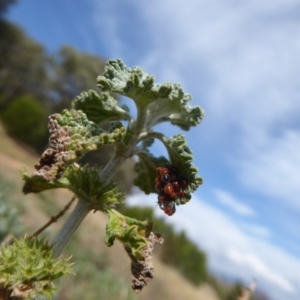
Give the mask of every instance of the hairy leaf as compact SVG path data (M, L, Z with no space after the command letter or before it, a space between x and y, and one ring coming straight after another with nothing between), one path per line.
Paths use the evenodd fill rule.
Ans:
M72 104L74 109L83 111L86 115L88 119L98 124L102 122L106 122L117 121L131 118L127 111L123 110L122 108L117 105L117 101L111 96L107 92L103 92L99 95L96 91L90 90L91 91L81 93L80 95L76 97Z
M191 107L188 103L191 99L191 95L185 93L179 84L170 84L172 83L158 84L154 83L154 77L147 74L144 70L139 67L129 68L120 60L109 60L105 68L103 75L97 78L97 86L103 91L109 91L126 96L134 100L137 106L139 114L143 116L143 120L144 128L149 129L158 123L166 121L171 121L171 123L178 126L183 129L187 130L192 126L199 124L204 114L203 110L199 107Z

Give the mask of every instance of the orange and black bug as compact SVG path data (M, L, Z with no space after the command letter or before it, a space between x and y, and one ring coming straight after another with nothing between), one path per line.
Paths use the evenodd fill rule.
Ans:
M160 195L162 194L158 195L158 202L159 200L158 204L163 203L161 202L166 202L167 200L166 196L164 195Z
M178 190L179 189L179 185L178 181L174 181L173 180L172 185L175 190Z
M156 177L155 179L155 183L160 183L161 182L161 178L160 177Z
M171 176L168 174L164 174L166 175L162 175L160 179L162 179L160 180L166 183L170 182L171 180Z
M169 172L167 168L159 167L156 169L156 172L158 176L162 176L168 174Z
M177 192L177 196L180 198L184 197L185 194L183 190L181 189Z
M176 197L176 194L174 189L171 183L167 183L164 188L164 193L168 195L169 197L174 198Z
M170 164L172 165L168 165L167 168L170 173L177 174L178 173L178 169L174 166L176 165Z
M155 186L155 191L156 189L157 193L161 193L164 189L164 187L162 183L163 182L158 182Z
M175 202L173 201L169 202L159 202L159 205L162 210L168 215L170 216L174 214L176 210Z
M176 210L176 208L174 204L172 206L168 205L168 206L164 208L164 212L168 215L170 216L174 214Z

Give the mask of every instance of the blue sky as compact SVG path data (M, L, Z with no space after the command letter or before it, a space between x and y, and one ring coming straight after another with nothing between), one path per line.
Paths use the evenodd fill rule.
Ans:
M192 104L201 106L205 111L205 117L200 126L189 131L186 135L189 145L193 150L200 175L204 177L204 184L195 194L191 202L178 208L176 214L167 220L180 229L185 228L192 239L209 253L209 266L214 271L250 283L254 276L258 281L258 288L264 290L275 300L299 299L300 291L300 122L300 90L299 86L300 62L300 5L298 0L247 1L227 0L183 0L145 2L135 0L111 1L81 0L21 1L11 8L7 17L22 26L31 37L44 44L51 53L64 44L71 44L79 50L101 55L105 58L120 58L129 66L139 65L149 73L155 75L158 82L180 82L186 92L193 94ZM155 196L135 195L129 203L155 206ZM177 128L163 126L168 136L178 133Z

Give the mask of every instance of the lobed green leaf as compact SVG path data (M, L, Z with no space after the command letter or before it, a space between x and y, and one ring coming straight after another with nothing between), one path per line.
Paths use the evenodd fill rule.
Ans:
M109 221L106 227L106 234L105 241L106 245L110 247L114 244L115 239L117 239L122 243L127 245L131 250L134 256L138 258L138 259L142 259L142 250L147 244L147 239L152 229L152 223L148 221L141 221L131 218L124 216L118 212L112 209L108 211Z
M94 122L97 124L104 122L109 122L123 120L128 120L132 118L125 110L118 106L117 102L108 92L103 92L99 95L96 91L90 90L91 91L81 93L80 95L76 97L72 104L72 106L74 109L83 111L86 115L89 120Z
M128 97L134 100L137 106L139 113L143 115L144 128L149 129L160 122L171 121L171 123L178 126L183 129L187 130L192 126L199 124L205 112L199 107L191 107L188 103L191 99L191 95L185 93L179 84L173 84L169 83L161 84L155 84L153 76L147 74L144 70L139 67L129 68L120 60L109 60L102 75L97 78L97 86L103 91L108 91L120 94Z

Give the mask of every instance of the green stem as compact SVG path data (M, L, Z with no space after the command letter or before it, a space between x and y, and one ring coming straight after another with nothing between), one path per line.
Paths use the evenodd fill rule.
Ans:
M100 174L100 181L104 182L109 183L115 175L118 170L122 164L128 157L127 153L122 153L124 154L120 155L117 153L116 153L114 158L110 160L102 170Z
M66 221L63 225L58 233L54 239L53 244L53 257L56 257L60 256L63 250L79 226L91 209L88 202L83 201L79 200L76 205L76 206Z
M157 139L164 143L164 137L166 137L162 134L158 132L152 131L154 132L148 132L143 134L139 136L139 140L138 140L139 142L143 140L147 140L156 138Z

